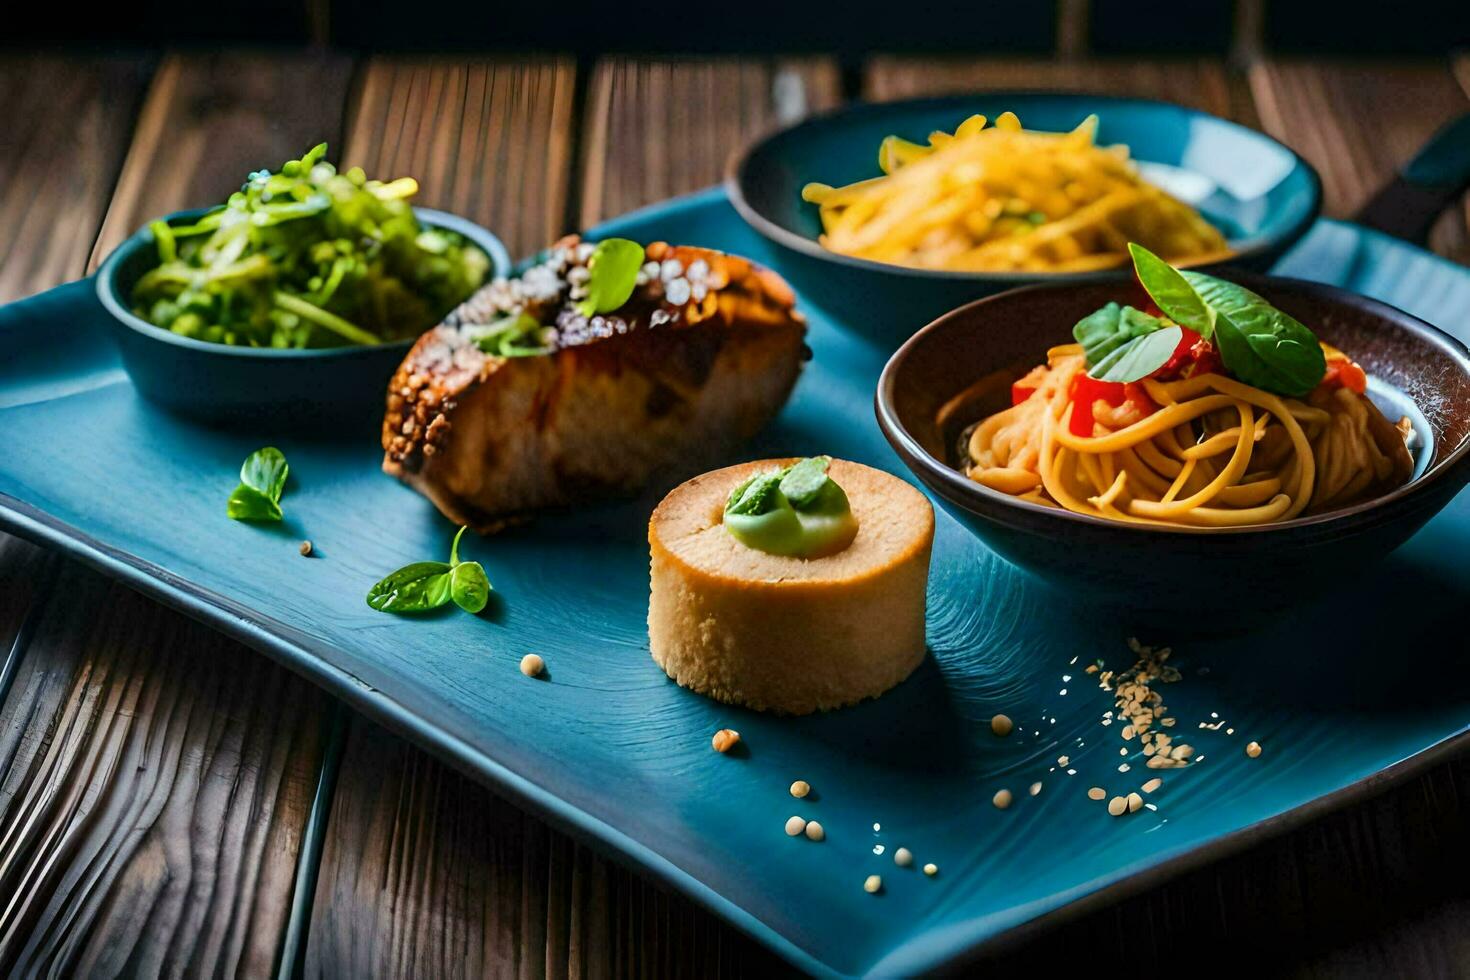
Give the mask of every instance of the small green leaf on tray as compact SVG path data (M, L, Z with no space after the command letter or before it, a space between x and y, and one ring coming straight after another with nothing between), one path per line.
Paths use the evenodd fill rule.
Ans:
M597 245L588 263L587 297L578 304L578 312L587 317L616 310L629 300L634 290L638 273L644 261L644 248L637 243L626 239L613 238L604 240Z
M1133 339L1116 349L1087 371L1090 376L1101 381L1124 383L1136 382L1152 374L1169 361L1183 337L1182 329L1177 325L1164 328Z
M402 566L374 585L367 595L367 604L376 610L394 613L405 613L427 611L443 606L451 600L451 566L446 562L424 561Z
M1128 247L1133 259L1135 271L1140 283L1161 311L1177 324L1192 329L1206 339L1211 338L1214 328L1215 312L1195 290L1186 276L1150 251L1135 243L1130 243Z
M426 561L411 563L395 571L374 585L367 595L367 604L376 610L393 613L412 613L432 610L452 602L471 614L480 612L486 605L492 587L482 566L477 562L461 562L458 557L458 546L466 528L462 526L453 540L449 562Z
M233 520L281 521L283 516L279 503L290 469L283 454L276 447L265 447L251 454L241 466L240 483L230 495L227 505L227 514Z

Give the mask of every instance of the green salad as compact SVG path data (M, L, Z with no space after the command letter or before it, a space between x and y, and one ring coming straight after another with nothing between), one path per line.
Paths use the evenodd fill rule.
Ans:
M187 337L229 345L278 348L315 348L377 344L416 336L438 322L483 283L491 267L487 254L456 232L420 225L408 203L419 187L411 177L385 182L369 180L359 167L340 173L323 158L327 144L319 144L298 160L287 161L278 172L256 171L228 201L189 224L152 223L160 264L140 277L130 298L135 314L156 325Z

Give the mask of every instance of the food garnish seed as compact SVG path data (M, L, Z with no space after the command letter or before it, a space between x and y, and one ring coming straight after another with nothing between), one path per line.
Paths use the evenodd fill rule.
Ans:
M1092 787L1087 792L1088 797L1092 800L1097 801L1103 800L1106 796L1105 790L1100 787Z
M737 731L730 729L721 729L714 734L711 744L713 749L722 754L727 753L739 743L741 738Z
M799 799L804 798L810 793L810 786L806 781L800 780L796 780L791 784L789 792L791 796Z
M1248 757L1252 758L1256 758L1260 756L1262 752L1262 748L1258 742L1252 740L1246 747L1245 751Z
M1007 716L1003 714L996 714L991 721L991 728L993 733L997 736L1003 737L1009 735L1012 731L1014 726L1012 720Z
M807 823L805 827L805 835L810 840L819 842L825 839L825 831L821 824L814 820Z
M520 670L525 676L532 677L538 676L543 672L545 664L543 658L537 654L531 653L524 656L520 662Z
M931 877L937 874L939 869L937 865L933 863L928 863L924 865L923 870L924 874Z
M913 857L911 851L905 847L899 847L894 854L894 860L895 864L901 867L907 867L913 864Z
M1042 789L1042 782L1038 781L1031 784L1029 788L1029 794L1034 797L1040 793Z
M1142 808L1143 804L1142 797L1136 792L1130 792L1127 798L1127 804L1128 812L1132 813L1137 811Z
M881 890L882 886L882 882L881 877L875 874L867 877L864 883L864 890L870 894L875 894Z
M1127 800L1120 796L1115 796L1108 802L1108 811L1111 816L1120 816L1127 810Z
M1008 789L1001 789L994 794L992 801L994 806L1000 809L1006 809L1011 805L1013 798L1011 791Z
M800 816L793 815L786 820L785 829L788 836L796 837L800 835L806 830L807 822Z
M299 552L301 556L306 557L310 556L313 550L313 546L310 540L304 540L300 543Z
M1159 789L1163 781L1160 777L1154 777L1145 782L1141 788L1144 793L1152 793Z

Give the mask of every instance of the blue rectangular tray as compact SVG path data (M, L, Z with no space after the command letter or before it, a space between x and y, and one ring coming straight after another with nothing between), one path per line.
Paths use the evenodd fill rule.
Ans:
M113 574L260 649L510 796L687 893L813 974L909 974L941 965L1281 829L1445 754L1470 732L1470 676L1464 669L1459 612L1470 603L1470 495L1462 495L1410 543L1347 590L1248 635L1174 648L1185 678L1165 691L1184 738L1205 760L1169 773L1150 810L1117 820L1085 795L1093 785L1124 794L1154 774L1100 717L1114 705L1082 667L1098 658L1119 669L1133 660L1117 625L1063 608L940 513L929 597L930 657L912 678L878 701L823 716L781 720L719 705L670 683L646 652L647 517L657 496L561 515L464 547L484 564L503 601L496 615L398 619L368 609L365 590L388 569L445 552L452 529L423 498L382 474L374 441L306 441L285 430L225 436L157 412L137 398L102 331L103 313L85 280L0 310L0 423L11 436L0 460L0 524ZM872 389L887 354L813 312L809 342L816 355L779 420L748 449L748 458L828 452L904 474L872 421ZM1325 281L1380 297L1470 340L1470 273L1376 233L1324 220L1279 264L1280 273ZM593 233L698 244L768 258L718 190L622 217ZM224 506L243 456L266 443L282 447L293 468L280 529L228 521ZM739 729L750 752L741 759L712 753L708 739L721 726ZM787 838L782 825L795 812L823 822L825 843ZM898 845L942 869L933 879L891 862ZM530 682L517 671L524 652L544 655L550 681ZM987 723L999 711L1017 720L1017 733L998 740ZM811 782L815 796L796 802L786 791L794 778ZM990 803L1000 787L1017 796L1005 812ZM886 890L868 896L861 884L880 872ZM317 558L298 557L299 539L313 540ZM1266 746L1259 760L1244 756L1249 739ZM1235 731L1200 731L1219 716Z

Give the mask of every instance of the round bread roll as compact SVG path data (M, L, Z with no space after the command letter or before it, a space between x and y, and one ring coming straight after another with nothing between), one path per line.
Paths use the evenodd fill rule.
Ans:
M653 512L649 528L651 559L650 643L653 659L678 683L720 701L783 714L803 714L840 707L880 695L907 677L925 655L925 596L934 530L933 509L925 496L903 480L864 465L834 459L828 473L845 491L859 528L851 544L841 552L814 559L777 556L741 544L721 524L730 491L752 474L788 465L795 460L764 460L723 468L692 479L671 491Z

